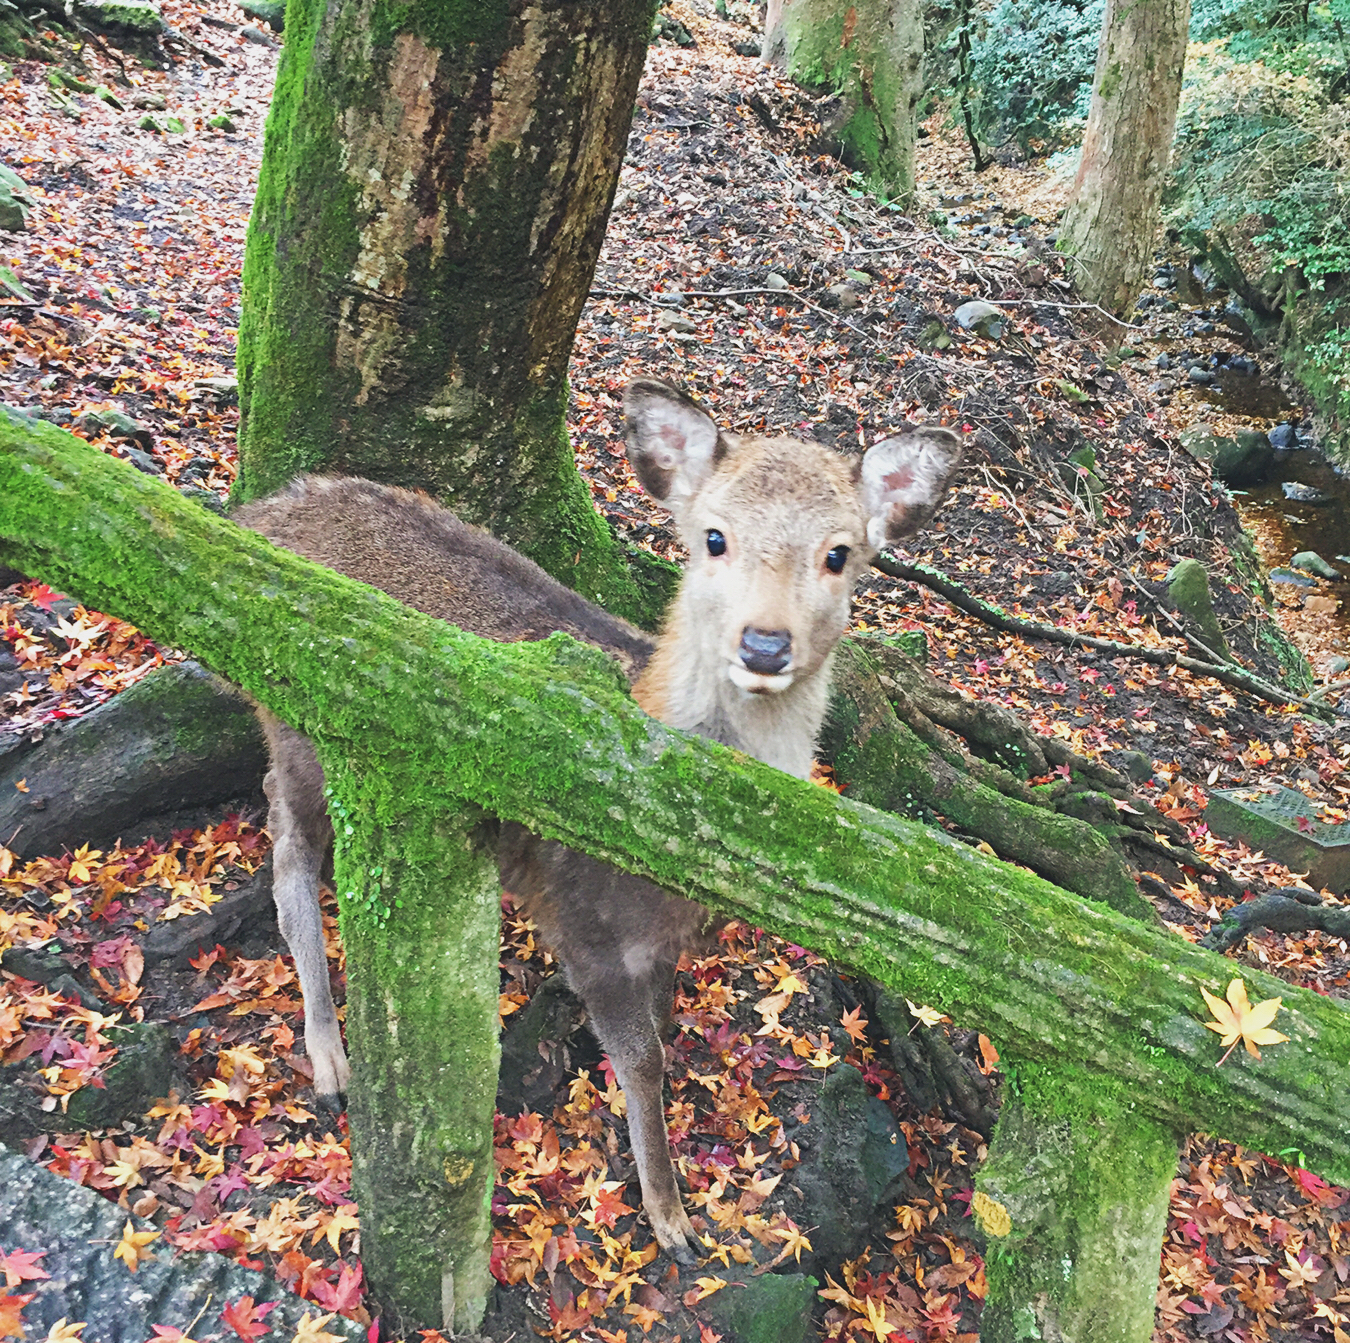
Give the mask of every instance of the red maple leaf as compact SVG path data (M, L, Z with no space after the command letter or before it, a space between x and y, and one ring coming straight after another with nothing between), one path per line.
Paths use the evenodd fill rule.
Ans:
M246 1343L259 1338L268 1332L269 1327L262 1318L279 1303L273 1302L255 1303L251 1296L245 1295L238 1301L226 1306L221 1312L221 1319Z
M24 1328L21 1316L23 1308L32 1300L35 1292L23 1295L0 1295L0 1338L9 1338L22 1339L24 1335Z
M62 599L62 595L54 592L47 584L34 584L28 591L27 600L44 611L50 612L54 603Z
M36 1261L45 1256L45 1251L32 1252L20 1250L10 1252L0 1253L0 1269L4 1274L7 1287L12 1288L17 1286L25 1279L34 1280L50 1278L50 1274L36 1265Z
M353 1267L343 1262L336 1286L321 1280L315 1280L312 1286L311 1297L326 1309L345 1313L359 1305L362 1293L362 1269L359 1264Z

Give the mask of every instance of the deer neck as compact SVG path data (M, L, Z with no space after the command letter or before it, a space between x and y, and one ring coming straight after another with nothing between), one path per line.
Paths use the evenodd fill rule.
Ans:
M716 639L700 628L697 616L676 600L656 650L634 688L634 697L644 710L664 723L723 743L797 777L809 778L819 732L827 707L832 655L813 674L799 676L788 689L775 693L755 694L739 689L728 677L728 662Z

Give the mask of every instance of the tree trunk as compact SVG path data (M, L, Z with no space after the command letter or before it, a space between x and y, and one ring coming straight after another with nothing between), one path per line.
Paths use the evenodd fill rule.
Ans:
M848 163L864 171L898 202L907 206L913 199L917 104L922 94L923 6L908 0L770 0L763 50L764 61L782 66L793 79L807 87L828 89L840 96L840 107L823 129L839 142Z
M1066 1076L1081 1095L1100 1085L1106 1105L1125 1087L1138 1116L1175 1133L1198 1128L1262 1152L1300 1148L1309 1168L1337 1183L1350 1183L1350 1014L1345 1005L1247 968L1241 972L1252 1000L1284 999L1275 1027L1291 1037L1256 1060L1237 1050L1222 1069L1199 988L1221 993L1236 969L1231 961L1065 893L1030 873L990 860L943 834L849 801L648 718L632 703L624 676L609 659L560 635L537 644L499 645L469 636L274 547L50 425L0 420L0 558L135 624L165 643L187 647L316 742L325 759L380 762L381 787L409 820L422 810L453 818L467 802L813 949L990 1035L1010 1065ZM354 837L385 823L381 808L348 807ZM419 938L394 909L384 936ZM353 852L376 851L375 840L353 837ZM358 977L348 992L378 992Z
M467 519L487 526L559 578L610 609L651 626L671 588L669 566L625 549L592 507L589 490L576 473L565 427L566 370L578 318L589 289L622 159L654 10L653 0L445 3L441 0L300 0L290 10L246 254L239 352L241 425L239 499L270 493L300 471L324 469L427 490Z
M1159 223L1160 202L1173 140L1188 38L1190 0L1107 0L1089 114L1074 188L1060 228L1059 249L1077 258L1076 279L1083 295L1113 311L1123 313L1132 306L1147 278Z

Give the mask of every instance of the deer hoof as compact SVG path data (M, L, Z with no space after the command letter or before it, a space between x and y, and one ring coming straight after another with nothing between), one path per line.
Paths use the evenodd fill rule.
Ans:
M318 1107L332 1117L337 1118L347 1109L346 1095L343 1090L323 1093L316 1093L316 1100Z

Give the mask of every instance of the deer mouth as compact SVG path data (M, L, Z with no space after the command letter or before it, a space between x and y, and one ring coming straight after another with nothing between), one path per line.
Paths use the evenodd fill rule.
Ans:
M729 663L728 672L729 678L738 688L751 694L764 695L779 693L788 689L794 683L795 671L790 668L774 673L763 673L751 671L740 660L734 660Z

